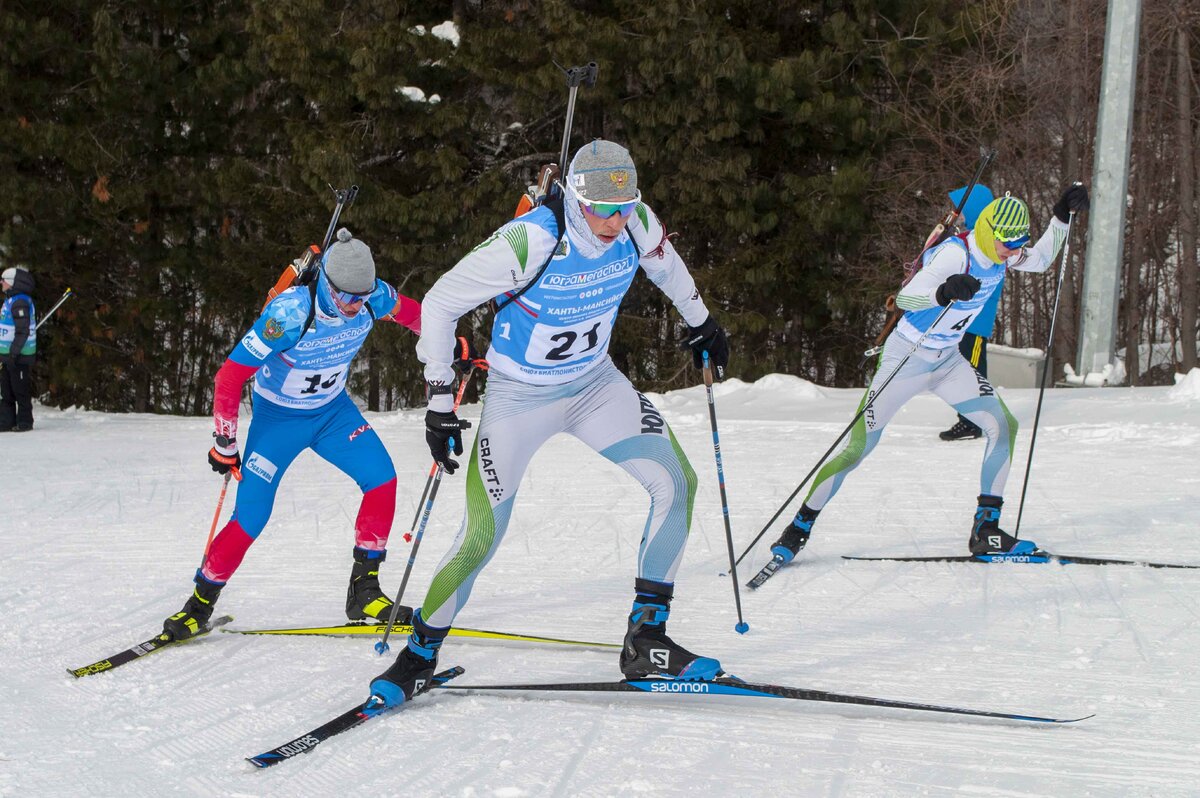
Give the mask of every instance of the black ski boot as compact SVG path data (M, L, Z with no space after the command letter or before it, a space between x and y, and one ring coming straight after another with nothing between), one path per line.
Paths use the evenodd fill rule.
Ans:
M819 512L803 505L801 509L783 531L779 540L773 545L771 550L774 557L780 560L780 565L785 565L791 562L794 558L806 545L811 534L812 526Z
M192 596L186 601L181 611L164 620L163 633L178 641L184 640L196 635L205 629L214 609L215 604L225 583L210 582L198 569L194 578L195 586Z
M347 592L346 607L346 616L353 621L373 618L386 624L390 616L393 602L381 589L378 577L379 566L386 558L386 551L372 551L356 547L353 551L354 563ZM396 624L408 624L412 617L412 608L402 605L397 609Z
M627 679L654 677L688 680L711 679L723 674L718 660L698 656L686 650L668 637L665 630L673 592L673 585L638 578L635 582L635 598L629 620L629 625L620 659L621 670Z
M377 697L388 707L400 705L426 689L436 668L438 652L450 628L431 627L424 622L418 609L412 618L413 630L394 664L374 679L370 687L372 696Z
M970 552L975 555L1015 555L1030 554L1037 550L1037 545L1031 541L1020 540L999 528L999 521L1003 500L1000 496L980 495L969 542Z
M961 416L958 421L949 429L939 433L939 439L946 441L952 441L968 439L977 439L982 437L983 433L981 428L972 422Z

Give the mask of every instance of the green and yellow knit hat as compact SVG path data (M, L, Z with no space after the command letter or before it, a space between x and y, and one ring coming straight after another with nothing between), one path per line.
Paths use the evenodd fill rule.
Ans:
M1008 249L1017 249L1027 244L1030 239L1030 217L1028 208L1024 202L1007 194L987 205L979 215L974 230L976 243L984 254L996 264L1005 260L996 253L996 241L1002 242Z

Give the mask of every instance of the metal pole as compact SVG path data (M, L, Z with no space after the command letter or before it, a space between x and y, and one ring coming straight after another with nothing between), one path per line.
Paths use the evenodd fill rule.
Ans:
M1096 135L1092 201L1088 232L1081 312L1077 371L1082 376L1098 372L1113 362L1123 259L1126 204L1141 7L1141 0L1109 0L1101 92ZM1127 361L1136 362L1136 353L1127 353Z

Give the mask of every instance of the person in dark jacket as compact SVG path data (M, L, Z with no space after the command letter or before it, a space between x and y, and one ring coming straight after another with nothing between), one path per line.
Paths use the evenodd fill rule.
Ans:
M0 274L0 290L6 295L0 309L0 432L31 430L33 426L31 370L35 360L37 337L36 313L32 296L34 281L29 271L20 267L9 267Z

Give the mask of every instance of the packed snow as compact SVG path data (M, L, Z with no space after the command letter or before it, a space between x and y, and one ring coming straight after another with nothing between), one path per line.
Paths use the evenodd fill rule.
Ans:
M205 461L212 425L208 419L39 409L33 433L0 435L5 474L0 531L0 605L9 621L0 631L0 796L694 796L698 795L945 796L1189 796L1200 788L1200 571L1114 566L848 562L841 555L965 554L983 443L938 441L955 416L933 396L920 396L899 413L878 447L819 518L808 550L756 592L741 591L749 634L737 634L704 388L654 397L702 480L670 626L674 638L748 680L994 710L1093 719L1057 727L822 703L655 695L434 693L266 771L244 760L294 738L365 699L369 680L385 667L368 638L255 637L220 633L78 681L65 673L151 636L188 595L221 485ZM1196 506L1200 493L1200 371L1171 387L1054 389L1047 392L1020 534L1060 553L1200 564ZM462 626L612 642L622 637L648 499L633 479L574 440L560 435L532 460L506 539L458 620ZM308 452L284 478L271 522L219 600L237 629L340 623L359 494L351 481ZM717 385L716 400L736 551L740 552L848 423L861 394L778 375ZM461 684L620 678L614 652L451 639L440 664L464 666ZM400 475L400 502L383 587L395 591L409 551L402 542L429 468L421 411L367 415L390 449ZM464 482L461 472L443 484L406 595L418 603L460 522ZM1001 391L1022 424L1003 522L1015 525L1037 391ZM743 583L767 560L773 529L739 570Z

